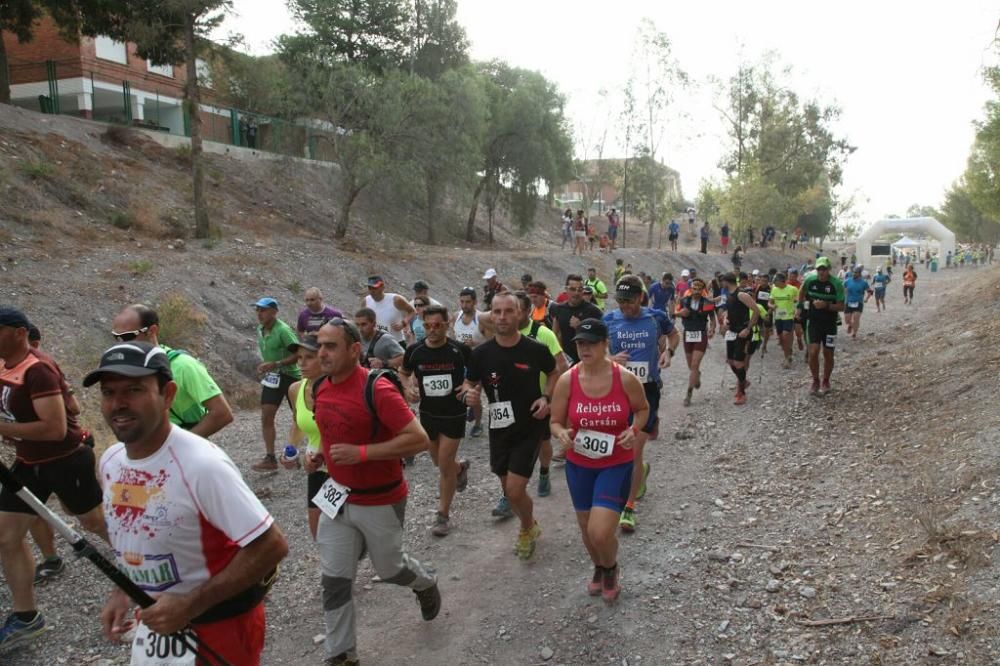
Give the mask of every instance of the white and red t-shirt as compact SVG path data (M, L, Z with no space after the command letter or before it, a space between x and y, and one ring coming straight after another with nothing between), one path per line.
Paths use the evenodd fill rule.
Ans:
M105 451L100 460L100 478L104 493L103 509L110 539L120 566L139 587L150 593L187 593L224 569L239 551L266 531L273 524L273 518L246 484L229 456L210 441L175 426L162 447L151 456L138 460L129 459L123 443L117 443Z

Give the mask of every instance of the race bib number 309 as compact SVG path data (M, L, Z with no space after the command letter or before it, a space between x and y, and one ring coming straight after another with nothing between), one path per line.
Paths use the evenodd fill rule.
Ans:
M611 455L614 446L615 436L610 434L587 430L579 430L574 439L574 451L583 456L593 459L599 459Z
M181 634L161 635L156 633L140 622L136 628L135 638L133 639L131 653L131 666L196 666L196 654L182 638Z

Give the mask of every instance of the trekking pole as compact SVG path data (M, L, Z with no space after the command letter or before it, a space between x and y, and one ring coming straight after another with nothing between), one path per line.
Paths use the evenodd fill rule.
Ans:
M0 461L0 483L11 490L69 543L78 557L86 557L107 577L143 609L153 605L156 601L150 595L140 588L121 570L112 562L106 558L90 543L37 498L32 492L21 484L4 463ZM172 635L178 638L185 647L195 653L197 659L209 666L231 666L227 661L202 641L189 627ZM211 659L207 658L202 654L207 654Z

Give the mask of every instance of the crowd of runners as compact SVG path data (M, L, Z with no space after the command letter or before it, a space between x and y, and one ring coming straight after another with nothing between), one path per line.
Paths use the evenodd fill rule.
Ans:
M701 276L694 268L653 278L619 262L608 287L594 267L555 286L524 275L509 288L493 268L484 272L482 287L435 294L424 280L414 283L411 295L389 292L383 276L369 276L366 295L346 313L326 304L319 289L309 288L293 328L280 317L278 301L265 295L251 305L257 315L262 451L253 471L302 470L307 522L319 557L327 664L358 664L353 589L359 559L368 555L381 581L411 588L424 620L434 620L443 604L434 573L406 551L403 535L408 488L404 468L426 449L439 471L438 506L431 534L442 539L455 529L452 507L468 483L470 462L459 455L463 439L487 439L490 470L498 479L496 504L487 510L499 521L517 519L512 552L523 561L533 558L542 534L533 503L551 494L553 466L562 466L581 539L594 568L582 583L587 593L614 604L621 591L618 532L634 533L651 471L643 450L658 437L663 373L683 353L688 381L682 404L690 407L702 385L702 365L714 354L735 375L734 404L747 404L753 359L776 347L784 369L807 366L813 396L829 393L840 325L857 338L865 305L874 297L877 310L885 308L892 268L869 272L857 265L838 278L829 257L819 256L812 264ZM138 303L115 314L108 347L82 385L99 393L102 415L118 441L95 457L93 437L79 426L80 404L56 361L40 349L41 334L21 309L0 308L1 437L17 451L11 474L44 503L53 493L84 528L109 543L122 570L157 602L139 612L123 590L112 592L99 619L108 639L132 641L132 664L195 664L193 648L170 637L189 629L226 664L259 664L266 629L262 602L288 549L284 535L225 452L207 440L233 420L233 411L205 365L191 354L160 342L158 313ZM0 634L0 651L13 649L47 629L33 590L64 571L50 529L6 483L0 493L0 557L13 606ZM900 279L907 304L915 298L916 272L908 266ZM284 438L277 433L276 416L283 405L290 407L293 426ZM29 541L33 538L44 558L35 563Z

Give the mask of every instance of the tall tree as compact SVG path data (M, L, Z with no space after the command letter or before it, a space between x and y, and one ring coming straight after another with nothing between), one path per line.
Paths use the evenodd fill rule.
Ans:
M468 48L469 44L464 28L457 22L457 0L413 0L413 7L410 14L410 25L408 31L410 35L410 73L433 79L439 78L446 71L460 67L468 63Z
M963 241L988 243L994 245L1000 241L1000 220L990 217L982 212L962 182L954 184L946 194L944 203L940 212L940 221L951 230Z

